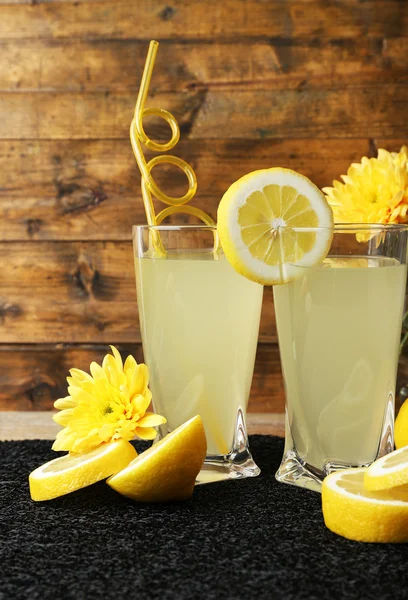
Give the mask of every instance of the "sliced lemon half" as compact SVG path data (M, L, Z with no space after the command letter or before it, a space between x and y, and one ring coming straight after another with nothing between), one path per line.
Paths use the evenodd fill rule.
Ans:
M123 495L140 502L166 502L174 500L181 500L189 498L193 493L196 478L205 460L207 446L205 432L201 418L197 415L170 433L150 448L142 453L123 470L107 480L108 485Z
M324 479L322 487L322 502L323 514L326 526L335 533L352 540L366 542L408 542L408 489L398 488L385 491L369 492L364 485L364 479L367 469L359 468L335 472Z
M395 445L397 449L403 448L404 446L408 446L408 400L405 400L400 409L396 418L395 423L394 429Z
M83 454L69 454L59 457L44 464L32 472L29 476L29 482L31 498L36 501L50 500L90 485L108 477L126 467L137 455L135 448L128 442L124 440L119 440L114 442L106 443L91 451Z
M364 484L367 490L375 491L376 490L387 490L399 486L404 485L408 483L408 447L403 447L382 457L371 464L367 469L364 479Z
M333 235L333 212L323 194L310 180L296 172L285 168L273 168L252 172L233 183L223 196L218 208L218 229L222 248L228 260L239 273L258 283L269 285L284 283L301 275L305 267L310 267L320 263L327 255Z

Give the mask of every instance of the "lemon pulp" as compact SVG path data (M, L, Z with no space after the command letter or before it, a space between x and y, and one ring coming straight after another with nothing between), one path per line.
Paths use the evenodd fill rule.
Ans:
M223 250L233 267L243 275L259 283L266 284L284 283L300 275L302 267L312 266L322 261L329 249L333 233L333 218L331 209L321 191L305 177L289 169L273 168L250 173L231 185L221 200L218 210L218 229Z

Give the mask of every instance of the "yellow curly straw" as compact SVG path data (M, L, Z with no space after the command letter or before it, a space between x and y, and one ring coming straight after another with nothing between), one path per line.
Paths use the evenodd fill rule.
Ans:
M209 226L215 226L214 220L206 213L197 207L183 206L193 198L197 189L197 181L195 173L191 166L181 158L170 155L159 155L146 162L142 149L142 144L152 150L159 152L166 152L174 148L180 137L179 125L173 115L165 109L157 108L144 108L148 93L159 43L153 40L150 44L134 113L130 128L130 137L133 150L142 178L141 187L148 225L152 226L160 224L169 214L184 213L195 216ZM184 172L188 181L188 190L183 196L175 197L165 194L157 185L151 173L154 166L165 163L174 165ZM155 142L148 137L143 128L143 120L144 116L155 116L163 119L171 127L171 137L169 141L164 143ZM153 203L152 196L171 207L164 209L156 216Z
M150 43L134 113L130 128L130 138L135 158L141 173L141 187L148 225L152 226L159 225L167 217L172 214L179 213L191 214L209 226L216 226L215 222L207 213L196 207L186 205L195 195L197 188L197 180L194 170L187 162L180 158L172 155L159 155L146 162L142 149L142 143L148 148L157 152L166 152L175 147L180 137L180 129L174 116L168 110L157 108L145 108L156 56L159 44L153 39ZM188 190L182 197L173 197L166 194L158 187L151 174L151 170L158 164L171 164L180 168L185 174L188 180ZM148 137L143 128L143 120L144 116L155 116L163 119L171 127L171 137L169 141L164 143L155 142ZM206 414L206 423L221 454L225 454L229 451L228 447L215 422L209 414ZM155 233L153 239L153 243L159 256L165 256L165 252L162 246L159 235ZM156 216L153 203L152 195L158 200L170 206L160 211ZM215 257L219 247L218 234L214 231L214 253Z

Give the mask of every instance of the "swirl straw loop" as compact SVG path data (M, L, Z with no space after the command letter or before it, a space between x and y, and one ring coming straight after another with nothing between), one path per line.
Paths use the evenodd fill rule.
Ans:
M180 137L180 128L175 118L169 111L159 108L144 108L147 97L158 47L158 42L151 40L147 57L133 119L130 128L130 138L134 154L142 176L142 192L148 224L153 226L159 224L167 217L172 214L179 213L189 214L198 218L208 225L214 226L216 222L206 213L197 207L185 206L194 196L197 190L197 180L194 170L187 162L180 158L172 155L159 155L146 162L142 148L142 143L151 150L158 152L166 152L175 147ZM175 197L169 195L162 191L156 183L151 172L153 168L160 164L170 164L175 166L185 173L188 183L188 190L183 196ZM149 138L143 127L143 119L147 116L153 116L163 119L169 126L171 130L170 140L166 142L157 142ZM153 203L152 196L169 206L164 209L156 216Z

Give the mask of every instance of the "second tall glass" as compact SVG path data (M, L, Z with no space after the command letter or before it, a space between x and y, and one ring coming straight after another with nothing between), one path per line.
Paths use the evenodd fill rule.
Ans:
M322 264L315 267L299 267L299 277L274 289L275 309L281 359L286 391L286 420L285 453L276 478L280 481L320 491L322 479L330 472L339 468L366 466L393 448L394 400L406 276L407 230L405 226L392 225L338 224L335 228L330 251ZM314 239L319 230L305 228L302 233Z
M198 413L202 416L207 438L207 458L198 482L258 475L259 470L250 453L245 422L245 415L252 379L258 337L263 291L263 287L246 279L235 272L219 249L216 227L200 226L142 226L133 228L138 305L145 361L150 370L154 409L167 418L167 424L159 428L162 437Z

